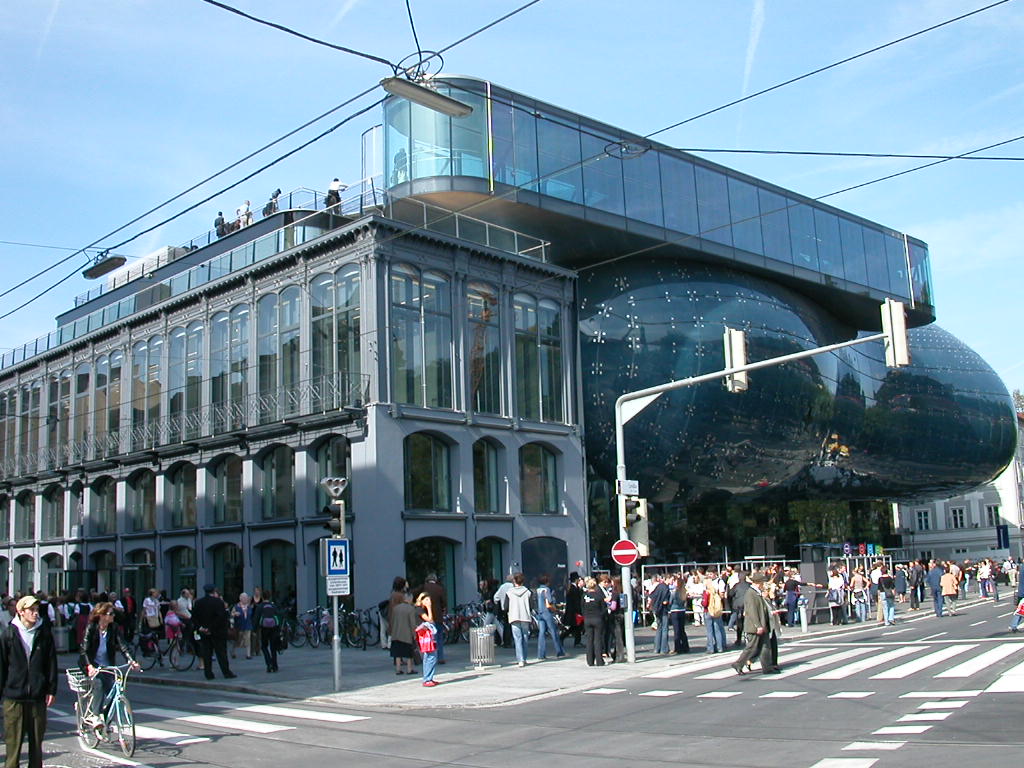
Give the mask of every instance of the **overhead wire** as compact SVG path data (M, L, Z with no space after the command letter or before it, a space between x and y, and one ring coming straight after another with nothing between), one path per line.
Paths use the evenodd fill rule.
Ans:
M675 147L677 151L693 153L718 153L795 156L901 159L972 160L1005 161L1024 161L1024 156L972 156L927 154L886 153L823 151L744 149L681 147Z
M410 0L405 0L406 9L413 37L417 51L418 60L423 60L423 54L416 28L411 8Z

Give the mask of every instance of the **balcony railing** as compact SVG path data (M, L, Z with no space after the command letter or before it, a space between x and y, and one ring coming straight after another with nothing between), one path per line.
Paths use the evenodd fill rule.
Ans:
M361 409L367 401L369 390L369 374L341 372L334 375L305 380L294 386L282 387L248 396L237 400L229 400L175 413L138 425L125 425L116 431L95 435L35 452L4 458L0 465L0 480L32 474L47 470L56 471L95 460L112 459L122 455L150 450L221 434L243 432L252 427L270 424L294 417L324 414L346 408Z

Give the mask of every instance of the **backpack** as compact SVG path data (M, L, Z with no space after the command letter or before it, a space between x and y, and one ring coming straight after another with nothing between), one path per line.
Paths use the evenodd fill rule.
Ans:
M707 597L707 603L706 607L708 615L714 618L720 617L723 613L724 609L723 601L721 595L717 590L718 589L705 593Z
M265 629L270 629L277 628L279 623L275 606L271 603L265 603L261 610L261 627Z

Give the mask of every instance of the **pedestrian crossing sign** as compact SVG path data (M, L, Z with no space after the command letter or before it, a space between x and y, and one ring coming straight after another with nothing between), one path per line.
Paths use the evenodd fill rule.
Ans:
M324 540L326 544L324 550L324 576L350 576L349 540L342 538L329 538Z

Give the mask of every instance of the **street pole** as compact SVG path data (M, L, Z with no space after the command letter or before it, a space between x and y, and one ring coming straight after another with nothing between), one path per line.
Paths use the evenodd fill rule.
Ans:
M341 692L341 641L339 625L339 599L337 595L332 595L332 622L333 626L332 643L334 691ZM340 529L334 538L344 538L345 529L345 502L341 499L337 499L333 502L339 506Z
M666 383L623 394L616 400L614 409L616 454L616 476L617 484L620 538L629 539L625 516L625 500L621 491L622 481L627 479L624 448L624 425L663 393L744 373L826 353L861 344L888 339L889 335L884 332L856 339L724 369L719 371ZM635 663L635 629L632 618L634 608L629 566L623 566L621 578L627 595L627 616L625 622L625 641L627 658L630 663Z

